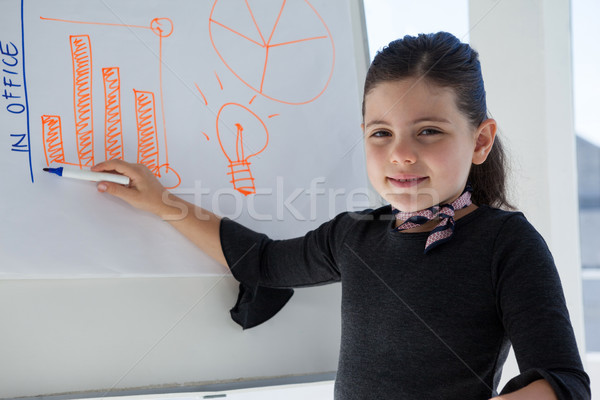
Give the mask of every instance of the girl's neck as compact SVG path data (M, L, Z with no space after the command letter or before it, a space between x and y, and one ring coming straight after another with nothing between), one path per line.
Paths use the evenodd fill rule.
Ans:
M402 230L401 233L414 233L429 232L435 228L439 223L439 219L435 219L411 229ZM468 205L468 207L455 211L454 220L458 220L463 217L469 214L479 207L474 204ZM395 227L397 227L405 221L396 220Z

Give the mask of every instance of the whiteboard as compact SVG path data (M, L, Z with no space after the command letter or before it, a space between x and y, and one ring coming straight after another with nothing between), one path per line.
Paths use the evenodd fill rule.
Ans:
M299 236L345 209L360 209L369 205L361 135L360 93L367 60L362 26L352 14L356 2L324 0L217 0L211 1L27 0L3 2L0 30L3 94L0 103L0 150L0 174L4 188L0 197L2 211L0 230L0 278L184 277L220 275L228 273L176 232L168 223L97 191L93 183L62 178L43 172L42 168L64 164L83 169L106 159L118 158L147 165L167 188L186 199L276 238Z

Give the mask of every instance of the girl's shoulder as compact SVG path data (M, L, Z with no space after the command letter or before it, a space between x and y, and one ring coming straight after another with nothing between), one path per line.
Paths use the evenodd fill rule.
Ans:
M369 223L388 224L396 218L393 216L391 205L385 205L378 208L370 208L358 211L354 211L344 212L338 215L335 219L342 220L349 224L362 224Z
M520 223L528 222L527 220L522 212L514 209L513 211L496 208L486 205L480 205L474 212L464 217L466 222L470 218L483 220L485 223L492 224L503 224L510 220L511 222Z
M516 210L508 210L500 209L481 204L472 214L472 218L477 220L481 223L492 226L507 228L508 227L521 227L534 228L529 221L528 221L523 212ZM469 217L471 215L467 215L465 218Z
M473 212L476 222L479 231L486 231L495 238L495 246L503 246L512 251L517 248L542 248L546 249L547 245L542 236L521 211L509 211L495 208L483 205ZM468 214L465 218L469 217Z
M374 230L378 231L391 229L394 220L394 216L390 205L386 205L378 208L370 208L358 211L348 211L340 213L331 220L323 224L320 228L330 233L334 233L345 237L350 232L360 235Z

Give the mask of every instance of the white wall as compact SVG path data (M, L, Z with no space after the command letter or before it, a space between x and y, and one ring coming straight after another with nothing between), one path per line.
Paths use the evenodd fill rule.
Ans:
M582 305L575 146L573 115L570 10L569 0L502 0L470 0L470 43L480 53L488 97L488 105L493 117L499 121L500 134L508 148L513 167L511 185L514 202L545 238L554 256L561 278L582 358L584 353L583 309ZM515 371L514 364L507 367L506 376Z

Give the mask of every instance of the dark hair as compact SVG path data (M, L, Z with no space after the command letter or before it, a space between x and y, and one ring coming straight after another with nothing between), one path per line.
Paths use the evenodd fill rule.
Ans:
M429 33L416 36L409 36L393 41L377 53L367 72L364 89L364 98L379 82L394 81L415 77L426 79L428 82L453 89L456 96L457 106L476 128L488 117L485 89L478 54L475 50L448 32ZM485 204L495 207L513 208L507 199L506 188L506 158L501 142L497 135L492 148L485 162L480 165L472 165L468 179L473 189L472 197L475 204ZM364 118L365 106L363 97L362 113Z

